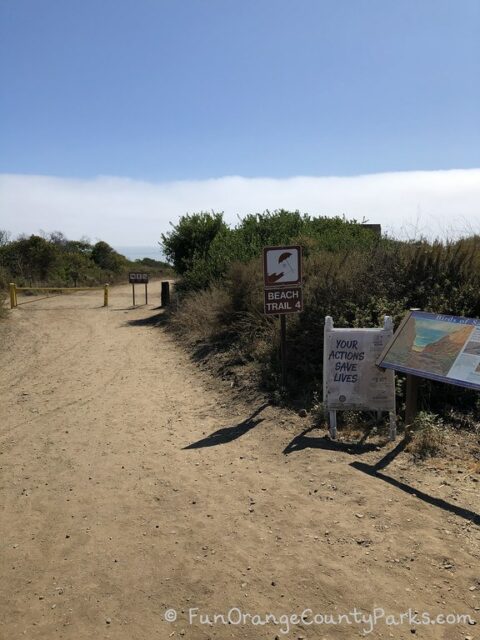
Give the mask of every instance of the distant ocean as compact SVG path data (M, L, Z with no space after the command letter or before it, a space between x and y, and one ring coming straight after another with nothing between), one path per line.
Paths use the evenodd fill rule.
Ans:
M416 347L421 350L426 346L434 343L457 330L458 325L444 322L445 328L443 329L431 327L429 321L418 319L416 322L416 334L414 342L414 348ZM436 322L437 327L441 322Z
M145 258L149 258L157 260L166 260L161 250L160 246L115 246L114 249L119 253L125 256L131 260L135 260Z

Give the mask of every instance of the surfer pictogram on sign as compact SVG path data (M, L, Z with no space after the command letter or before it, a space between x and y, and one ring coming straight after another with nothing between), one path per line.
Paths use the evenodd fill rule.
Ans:
M288 246L286 247L268 247L264 248L264 283L265 287L273 287L285 285L301 284L302 275L301 272L301 246Z

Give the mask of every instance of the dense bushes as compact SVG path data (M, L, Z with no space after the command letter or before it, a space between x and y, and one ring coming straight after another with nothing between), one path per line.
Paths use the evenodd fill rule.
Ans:
M353 245L360 248L374 246L378 241L376 234L358 224L338 218L315 218L295 212L281 210L245 216L235 228L230 228L224 223L222 214L214 213L202 213L184 216L170 232L162 236L162 243L165 254L172 262L176 270L182 277L179 287L183 291L204 289L217 280L225 277L231 265L236 262L244 263L260 257L263 246L294 242L303 245L306 253L323 249L330 251L346 250Z
M118 254L104 242L100 242L92 246L87 242L68 241L61 233L54 233L48 238L35 235L20 238L4 244L0 249L0 265L8 275L9 279L21 285L32 286L39 283L47 283L51 285L70 286L76 281L80 284L90 285L110 280L127 267L128 261ZM98 255L103 255L102 251L110 258L110 262L98 260Z
M480 316L479 281L479 264L474 268L472 262L477 260L474 243L461 245L429 244L425 242L414 244L391 243L387 241L367 250L353 249L349 252L331 253L322 252L305 259L305 311L289 322L290 366L292 373L291 391L297 396L304 390L308 400L322 382L323 339L324 316L332 315L336 326L368 327L381 326L384 315L391 315L397 326L406 311L414 306L427 311L474 317ZM445 403L457 406L475 408L477 403L477 393L446 385L436 384L424 381L424 391L421 395L431 408L438 412L444 409ZM403 397L403 388L400 387L400 401Z
M5 305L7 294L6 296L6 291L0 288L0 319L4 317L6 317L5 316L7 312Z
M194 288L201 288L208 284L208 278L205 277L208 272L208 266L205 262L211 250L212 243L217 235L222 235L228 231L221 214L199 213L182 217L178 225L173 227L173 231L162 235L163 249L166 257L171 261L176 272L180 275L194 280L192 270L198 272L200 263L205 268L206 272L203 276L204 280L198 283Z
M281 210L277 212L248 216L232 230L221 224L207 251L204 245L197 259L194 249L182 283L183 299L177 314L173 314L172 326L220 348L228 348L257 363L262 385L269 390L277 389L279 380L278 344L278 323L275 318L266 318L263 313L263 285L261 257L262 246L299 242L304 248L304 312L288 318L289 397L303 404L312 404L322 386L323 332L325 315L332 315L336 326L369 327L382 325L383 315L392 315L396 324L410 307L418 307L428 311L475 317L480 317L480 274L479 237L474 237L454 243L402 242L380 237L361 225L338 218L315 218ZM453 413L458 409L478 410L477 394L471 391L425 381L422 397L428 407L439 413L449 405ZM168 235L171 242L178 228L185 230L186 219ZM201 332L191 332L190 328L201 320ZM400 402L403 396L403 381L399 380ZM191 304L194 297L201 300L201 304Z
M171 273L171 268L168 264L155 261L145 263L141 261L131 262L102 240L92 245L88 240L70 241L61 232L55 232L46 237L37 235L23 236L11 241L7 232L0 231L0 294L6 290L9 282L14 281L19 286L38 286L43 285L69 287L76 285L81 286L91 286L106 283L113 283L126 279L126 271L137 269L155 274L162 272Z

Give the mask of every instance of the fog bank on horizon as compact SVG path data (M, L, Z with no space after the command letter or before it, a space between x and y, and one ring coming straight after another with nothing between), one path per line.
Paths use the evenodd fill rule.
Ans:
M451 239L480 232L480 169L458 169L452 170L384 173L347 177L248 178L235 176L204 180L157 183L107 176L84 179L14 174L0 174L0 227L15 235L61 230L68 238L75 239L86 236L92 240L103 239L115 246L152 246L183 214L204 211L223 211L227 222L234 226L243 215L284 208L314 215L345 215L347 219L381 224L384 232L404 240L421 237Z

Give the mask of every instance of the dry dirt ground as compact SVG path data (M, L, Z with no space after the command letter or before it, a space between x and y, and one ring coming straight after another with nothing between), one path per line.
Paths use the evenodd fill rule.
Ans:
M393 617L380 619L367 638L480 638L480 545L478 476L444 462L442 469L414 467L406 453L385 446L333 444L306 419L261 403L246 403L197 368L156 321L160 312L153 305L132 309L129 287L112 287L110 308L101 308L101 291L56 297L19 306L1 326L0 503L0 638L151 640L183 637L195 639L358 638L371 629L368 620L358 625L355 610ZM477 624L417 624L424 611L431 615L468 614ZM176 610L176 622L164 619L169 608ZM151 285L151 299L158 296L159 283ZM410 609L413 618L400 620L400 614ZM286 620L307 610L304 620Z

